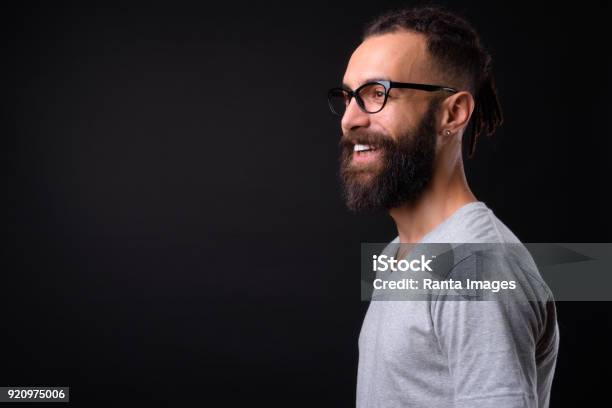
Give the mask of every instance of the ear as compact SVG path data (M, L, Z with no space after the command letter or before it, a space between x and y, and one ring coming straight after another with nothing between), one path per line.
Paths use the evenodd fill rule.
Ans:
M439 126L440 132L443 137L449 137L455 135L459 132L462 132L465 127L467 127L475 106L475 102L473 96L468 91L461 91L450 96L442 101L439 113Z

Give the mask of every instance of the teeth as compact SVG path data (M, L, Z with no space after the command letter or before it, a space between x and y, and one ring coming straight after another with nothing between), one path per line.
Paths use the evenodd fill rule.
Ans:
M357 152L364 151L373 150L373 147L369 145L359 144L355 144L354 147L354 151Z

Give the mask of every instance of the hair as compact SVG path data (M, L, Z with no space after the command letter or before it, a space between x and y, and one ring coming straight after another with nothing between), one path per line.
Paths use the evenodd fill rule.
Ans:
M478 33L465 19L439 6L418 6L389 10L365 25L362 41L372 36L396 32L402 30L423 34L426 38L427 50L433 62L441 72L470 92L475 100L473 128L469 143L468 158L473 157L477 140L481 134L492 135L503 122L503 116L492 71L492 57L482 45Z

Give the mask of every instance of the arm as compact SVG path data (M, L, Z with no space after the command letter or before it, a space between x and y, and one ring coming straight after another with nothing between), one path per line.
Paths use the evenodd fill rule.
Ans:
M538 403L536 349L544 323L547 321L546 302L528 302L524 290L530 291L526 282L521 282L516 290L507 296L502 296L494 300L436 300L431 303L431 318L439 348L448 360L449 371L454 385L456 407L536 408ZM510 273L524 281L525 277L504 259L497 258L491 263L484 259L487 271L498 271L507 278ZM479 262L482 266L483 259L473 255L474 258L462 263L462 270L457 273L462 276ZM538 286L539 282L528 282Z

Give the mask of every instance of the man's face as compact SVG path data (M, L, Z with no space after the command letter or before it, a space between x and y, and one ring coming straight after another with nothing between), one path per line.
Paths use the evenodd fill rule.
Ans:
M341 177L348 208L354 210L387 210L417 199L431 180L436 148L436 122L437 100L433 94L417 90L392 88L383 110L372 115L361 111L353 98L342 119L341 162ZM425 39L422 35L402 31L368 38L352 54L343 80L344 84L353 90L372 79L387 79L399 82L436 83L427 55ZM358 145L366 145L370 150L358 151L364 147Z

